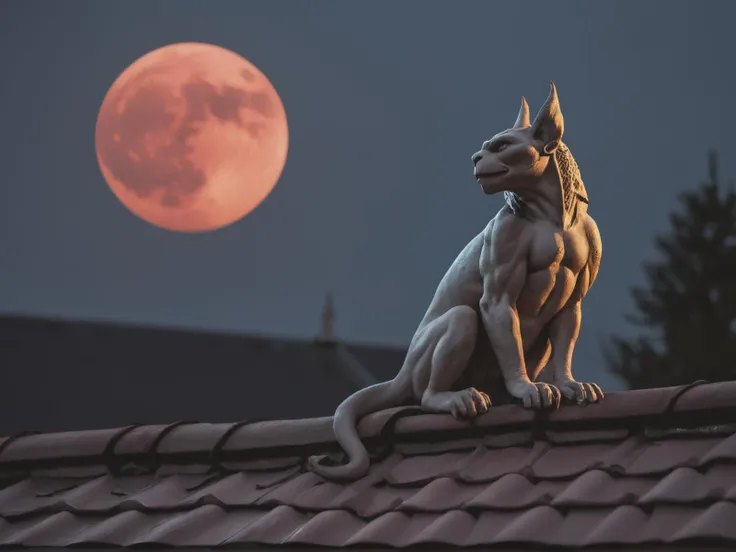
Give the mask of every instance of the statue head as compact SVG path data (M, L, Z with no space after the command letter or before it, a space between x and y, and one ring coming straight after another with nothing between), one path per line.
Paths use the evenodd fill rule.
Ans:
M523 96L515 125L484 142L480 150L472 156L475 176L485 194L494 194L502 191L522 194L527 189L535 186L541 176L546 171L561 143L564 130L564 123L555 86L552 82L548 98L536 116L530 124L529 107Z

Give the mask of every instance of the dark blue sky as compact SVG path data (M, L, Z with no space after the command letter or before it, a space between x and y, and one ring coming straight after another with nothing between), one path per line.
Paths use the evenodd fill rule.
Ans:
M325 291L335 292L338 336L350 341L406 345L423 314L439 280L455 256L498 210L500 199L484 197L472 177L470 157L485 139L513 124L521 95L526 95L535 114L548 92L548 80L556 81L566 124L566 139L581 168L605 248L600 276L584 305L584 323L573 366L578 378L593 378L612 391L619 385L604 373L598 343L613 332L630 332L622 318L631 306L628 287L642 281L641 262L653 255L652 236L665 228L679 192L704 180L707 149L715 146L725 154L724 176L734 174L728 160L736 126L733 30L736 1L473 1L226 1L154 0L49 2L4 0L0 5L1 130L0 311L308 337L315 334ZM93 131L100 102L120 71L151 49L180 41L210 42L233 50L256 64L270 79L283 99L290 125L290 150L284 174L271 196L248 218L218 232L196 235L170 233L149 225L129 213L110 192L97 168Z

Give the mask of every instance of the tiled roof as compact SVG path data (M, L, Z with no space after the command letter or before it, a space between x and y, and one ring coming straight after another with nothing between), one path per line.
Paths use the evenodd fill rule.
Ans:
M327 482L302 467L308 454L335 451L330 418L227 424L185 424L23 436L0 441L0 546L150 545L235 546L258 544L332 546L364 545L402 547L415 545L484 546L532 545L569 547L719 543L736 547L736 382L613 393L601 404L584 407L568 406L540 416L514 405L496 407L473 422L458 421L447 415L423 414L409 407L375 413L361 421L360 431L375 458L369 476L349 484Z
M15 316L0 316L0 364L3 368L4 395L0 401L0 435L27 429L57 431L106 428L138 422L165 424L182 418L221 423L243 418L299 418L331 415L342 399L365 384L351 380L350 365L333 344L306 340L302 341L256 336L131 326L104 323L38 319ZM404 359L406 349L346 344L347 350L378 380L390 379L399 371ZM279 401L273 400L270 393L278 387Z

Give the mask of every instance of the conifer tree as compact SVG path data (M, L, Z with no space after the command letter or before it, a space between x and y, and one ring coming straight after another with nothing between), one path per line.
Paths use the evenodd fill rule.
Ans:
M657 259L644 265L647 285L631 289L636 313L626 318L641 330L640 335L632 340L614 336L604 351L609 370L624 380L631 389L680 385L703 379L710 381L736 380L736 193L731 186L725 188L719 181L717 154L711 151L708 160L708 180L697 188L681 195L679 208L670 215L671 228L667 234L656 237Z

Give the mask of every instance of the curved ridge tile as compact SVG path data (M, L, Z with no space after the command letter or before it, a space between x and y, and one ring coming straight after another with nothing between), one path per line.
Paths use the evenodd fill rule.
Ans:
M590 531L587 537L582 541L582 545L615 545L641 542L641 536L648 521L648 515L641 509L632 505L625 505L615 509Z
M494 543L497 535L503 530L511 524L519 517L518 511L484 511L479 514L473 527L467 536L463 544L468 547L473 546L487 546Z
M301 509L320 511L326 509L326 505L331 503L343 492L345 488L342 484L324 480L316 482L313 486L306 488L303 492L297 493L294 497L289 500L280 500L277 502ZM277 491L276 496L280 496ZM273 495L269 498L273 500Z
M281 505L294 506L296 501L305 493L314 487L325 483L325 480L313 472L309 471L301 474L275 487L271 488L260 498L255 503L261 506L274 506Z
M155 510L160 509L169 509L187 498L191 494L188 489L201 483L209 477L203 474L187 475L182 474L151 478L141 490L135 489L128 493L121 493L120 500L120 505L127 504L127 505L136 504L145 509ZM121 481L127 478L120 478Z
M552 500L559 490L565 486L566 482L540 481L535 484L523 475L512 473L503 476L484 488L481 487L482 491L465 503L464 507L468 509L515 509L547 504Z
M66 498L74 497L73 491L78 489L91 490L100 485L101 477L91 478L59 478L31 477L8 487L0 491L0 514L7 516L14 516L38 512L52 508L56 505L63 507Z
M643 438L639 436L632 436L622 441L612 448L608 453L601 457L599 461L596 465L596 468L616 474L622 474L626 472L626 467L642 454L646 447L646 444Z
M180 504L193 505L201 501L208 501L213 500L227 506L249 506L254 504L265 495L274 489L267 484L274 478L273 473L261 472L236 472L191 491L186 497L181 500Z
M157 480L152 476L123 477L117 478L110 475L105 475L57 495L59 501L63 501L64 507L80 512L95 513L115 509L128 496L140 493L145 489L151 486Z
M456 474L460 480L469 483L488 483L510 473L519 473L529 470L532 464L550 448L547 443L538 442L533 446L523 446L494 449L482 447L473 452L468 458L468 464Z
M322 502L322 507L328 509L348 509L362 517L366 517L359 512L359 506L370 500L370 495L378 492L378 487L384 483L386 475L404 458L398 454L393 454L377 464L372 464L368 474L364 477L356 481L340 485L338 493L327 502ZM411 492L416 492L413 488Z
M345 505L353 502L360 503L361 498L368 493L375 492L375 486L384 482L386 476L403 458L395 454L376 464L372 464L367 475L355 481L340 483L330 481L320 478L315 485L307 489L292 500L291 505L299 508L311 510L338 509L348 509L358 514L357 510Z
M365 521L344 510L328 510L317 514L298 528L284 541L289 544L302 544L318 546L326 546L339 547L344 545L352 536L365 527Z
M288 506L281 505L264 513L257 519L229 537L223 540L220 544L247 544L251 543L264 544L282 544L300 527L315 515L310 513L301 513Z
M32 498L37 493L34 489L37 484L35 480L29 479L25 479L8 486L0 490L0 515L8 516L17 515L30 512L39 506L33 503L38 501Z
M563 521L553 535L550 535L549 541L545 541L546 545L569 547L579 547L587 538L592 529L598 526L610 513L612 509L606 508L589 508L587 509L575 509L569 510Z
M623 443L594 443L592 444L582 444L566 446L559 446L551 448L533 464L532 471L535 476L542 479L553 478L564 478L577 476L589 470L603 465L606 457L614 457Z
M69 543L70 546L85 545L99 545L128 546L166 519L166 514L149 514L134 510L130 510L98 521L79 532Z
M718 461L736 461L736 432L726 439L723 440L700 458L699 465L703 465Z
M209 544L206 539L207 529L211 529L224 521L228 513L218 506L206 505L189 511L169 514L160 523L156 524L149 530L138 534L136 538L132 540L131 545L169 545L173 546L182 544L191 545L204 545Z
M694 502L719 500L726 495L728 490L736 484L736 466L730 465L716 465L703 474L696 470L688 467L678 468L666 476L639 501L641 504L674 503L688 504Z
M431 482L397 507L401 510L424 512L438 512L443 513L460 507L478 494L479 489L478 485L470 485L459 482L449 477L441 477Z
M82 518L69 512L60 512L40 519L32 518L19 525L18 530L9 534L3 544L21 546L54 546L61 547L68 546L79 532L92 525L93 520Z
M426 455L406 457L395 465L386 476L386 483L399 486L423 484L439 477L453 475L462 469L469 460L469 453L462 451L458 452L454 451L435 455Z
M655 441L648 443L641 454L626 468L626 475L660 475L668 472L678 467L696 466L700 463L700 459L720 443L720 438L681 438Z
M694 469L689 467L677 468L667 475L656 484L650 491L640 498L639 503L643 505L656 503L679 502L688 502L688 496L692 495L694 490L698 488L704 481L704 477Z
M733 483L728 490L724 495L724 499L729 500L733 502L736 502L736 483Z
M558 510L549 506L539 506L525 512L516 518L496 535L492 543L536 543L543 544L549 541L555 535L564 519L564 515Z
M683 541L691 539L712 539L725 540L736 542L736 504L723 501L714 504L707 509L688 523L668 539L667 542L674 542Z
M109 441L120 429L100 429L37 434L24 436L13 440L2 453L2 463L24 460L35 460L51 458L74 457L92 457L102 455Z
M648 492L656 482L656 480L630 477L615 477L605 471L598 469L594 469L580 475L552 500L551 505L559 507L618 506L624 504L633 504L639 497Z
M461 546L475 525L476 521L472 514L459 510L453 510L443 514L433 521L428 523L424 529L415 535L406 540L403 544L409 546L420 544L435 544Z
M391 512L396 509L405 501L415 495L419 490L415 487L391 487L387 485L380 485L356 494L342 501L340 507L355 513L359 517L368 519Z
M701 510L699 506L665 505L660 505L648 510L649 514L643 530L639 535L638 543L662 543L672 536L675 531L682 527L695 517ZM622 530L630 530L624 527Z
M428 516L412 515L407 513L394 511L387 513L376 518L369 522L345 542L344 546L363 545L386 546L399 546L403 543L402 539L406 533L412 535L421 530L421 526L417 530L418 520L423 524Z

